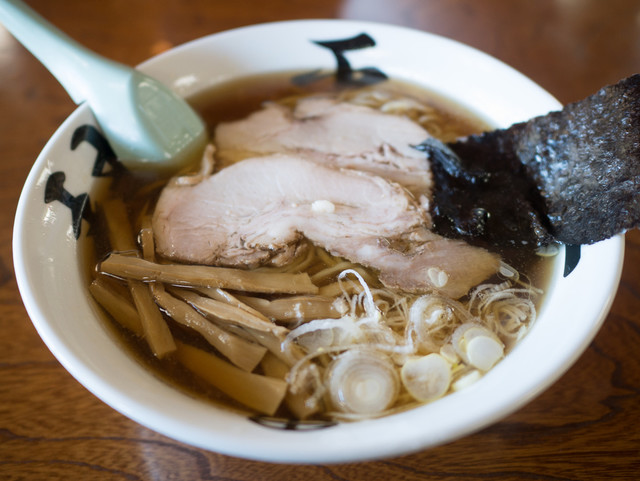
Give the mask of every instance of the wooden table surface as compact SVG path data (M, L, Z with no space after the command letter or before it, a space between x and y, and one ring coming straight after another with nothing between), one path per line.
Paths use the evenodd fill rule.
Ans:
M619 290L602 330L572 368L556 383L523 408L493 426L447 445L395 459L340 465L310 466L277 465L237 459L196 449L154 433L125 418L89 393L62 368L39 338L24 309L13 275L11 241L13 219L21 187L37 154L60 123L74 110L74 104L46 70L0 26L0 355L0 479L201 480L379 480L520 479L575 480L640 479L640 231L627 234L625 265ZM89 48L131 66L168 47L230 28L268 21L308 18L345 18L388 22L440 34L481 49L520 70L565 103L579 99L640 70L640 2L636 0L261 0L103 0L97 3L78 0L28 0L31 6Z

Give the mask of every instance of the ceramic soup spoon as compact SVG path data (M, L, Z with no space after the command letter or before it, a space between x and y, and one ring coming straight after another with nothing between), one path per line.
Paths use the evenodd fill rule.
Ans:
M76 104L86 102L90 107L103 133L121 162L130 168L151 168L161 170L175 171L201 155L207 140L206 127L200 118L186 102L162 83L134 69L99 56L76 42L24 4L18 0L0 0L0 22L57 78Z

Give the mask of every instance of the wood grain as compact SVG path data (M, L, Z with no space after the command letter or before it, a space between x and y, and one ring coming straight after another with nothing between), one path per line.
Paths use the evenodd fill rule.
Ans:
M23 307L13 274L11 244L13 218L21 187L36 156L55 129L75 107L52 77L0 26L0 206L0 344L0 479L7 480L258 480L477 480L575 480L638 479L640 464L640 231L630 232L626 238L626 256L620 287L605 323L587 350L560 380L521 409L495 425L444 446L398 458L373 462L326 466L291 466L245 461L189 447L148 430L123 417L90 394L59 365L37 335ZM362 19L404 25L440 34L479 48L522 71L566 104L640 70L640 3L636 0L429 0L293 0L193 1L105 0L101 2L29 0L29 4L84 45L121 62L134 65L167 48L217 31L260 22L313 17Z

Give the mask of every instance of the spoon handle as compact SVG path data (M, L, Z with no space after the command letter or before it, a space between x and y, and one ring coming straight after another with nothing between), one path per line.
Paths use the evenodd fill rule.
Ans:
M94 90L107 84L124 80L131 72L129 68L101 57L78 43L56 27L48 22L28 6L19 0L0 0L0 21L56 78L62 85L76 104L89 100Z

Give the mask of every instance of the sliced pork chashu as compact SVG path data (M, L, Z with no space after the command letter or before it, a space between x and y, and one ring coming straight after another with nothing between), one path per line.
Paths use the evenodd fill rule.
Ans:
M164 190L157 204L153 219L157 249L163 256L179 261L227 266L255 267L259 265L282 265L292 260L305 237L333 254L379 270L381 281L387 285L413 291L435 288L455 298L462 296L473 286L495 273L499 263L498 257L483 249L472 247L461 241L445 239L427 230L424 211L403 187L373 174L346 169L336 169L288 155L273 155L247 159L230 166L192 186L169 184Z
M343 103L325 97L302 99L293 110L280 104L270 103L242 120L219 124L215 131L214 142L218 150L216 155L225 165L248 157L276 153L286 153L303 156L307 159L335 167L342 167L374 173L404 186L418 198L426 201L430 196L432 180L428 161L425 154L413 148L429 137L428 133L416 123L402 116L387 114L365 106Z

